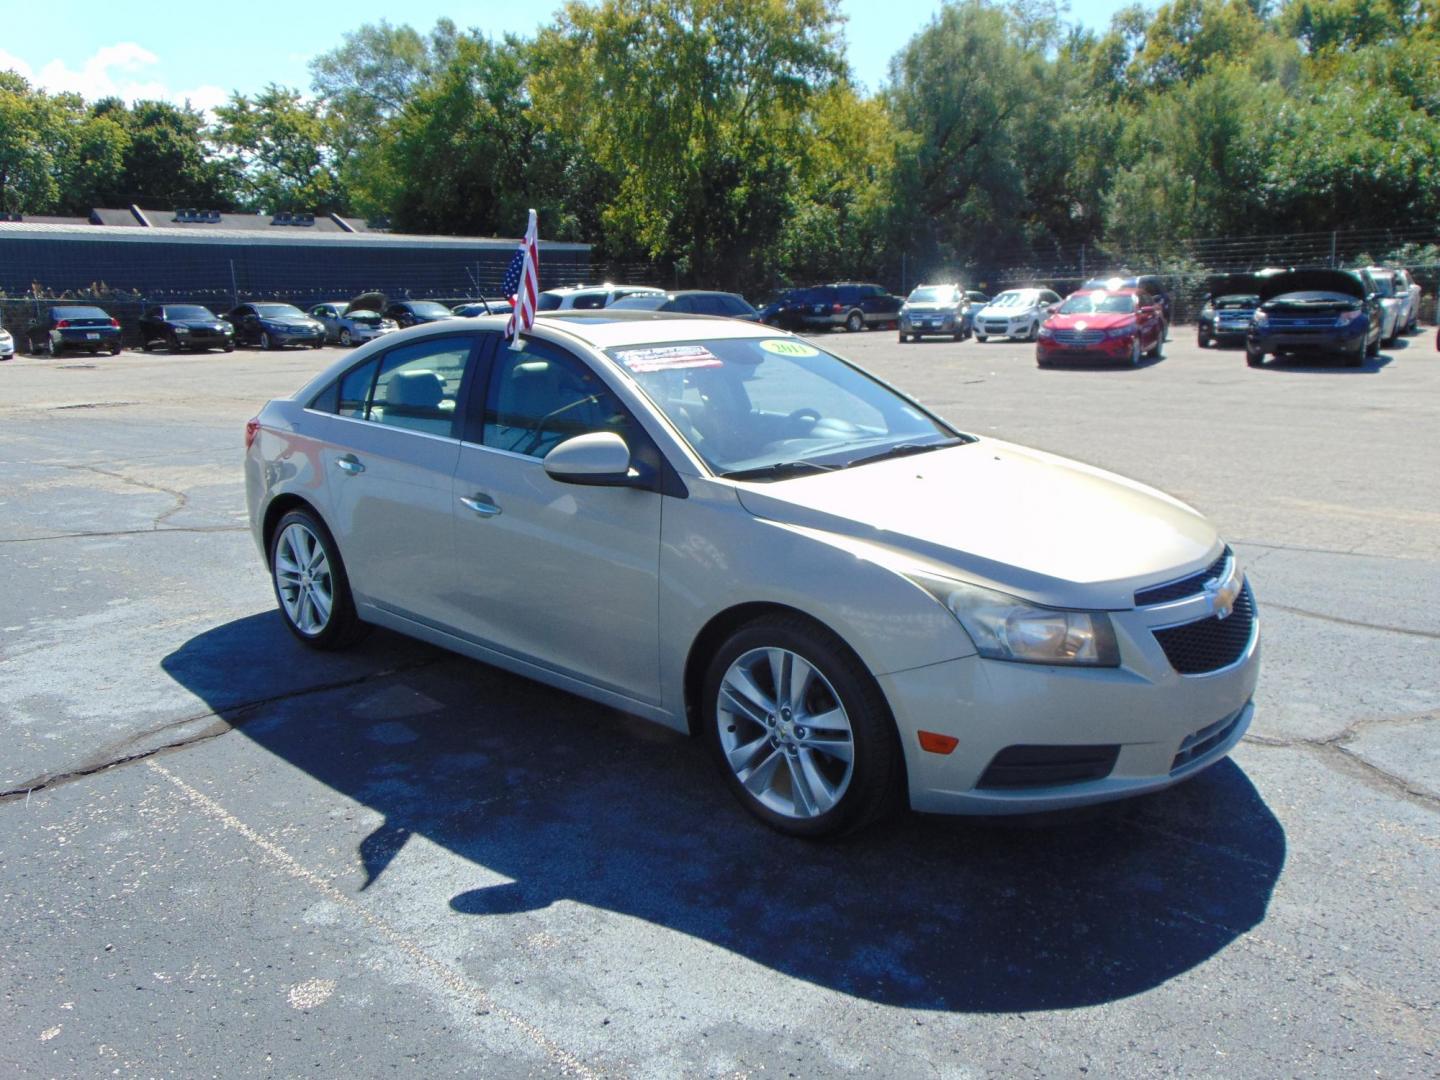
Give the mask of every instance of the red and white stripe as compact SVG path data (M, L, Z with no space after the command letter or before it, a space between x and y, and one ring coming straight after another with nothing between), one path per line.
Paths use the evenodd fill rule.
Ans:
M509 332L511 339L511 348L520 348L519 334L533 326L537 306L539 269L537 213L530 208L526 233L520 245L524 255L519 287L513 300L514 308L510 321Z

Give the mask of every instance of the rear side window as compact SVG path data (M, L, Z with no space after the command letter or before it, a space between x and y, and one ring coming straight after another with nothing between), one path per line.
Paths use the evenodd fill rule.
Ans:
M473 342L469 335L426 340L391 350L384 355L365 418L377 423L444 436L452 435L458 393Z
M574 297L572 303L572 308L587 310L601 308L605 306L607 298L606 294L599 293L579 294Z
M538 295L537 302L537 311L550 311L559 309L562 301L561 297L553 293L547 292L543 292Z
M371 360L343 376L338 385L338 402L335 408L337 415L363 419L379 360Z

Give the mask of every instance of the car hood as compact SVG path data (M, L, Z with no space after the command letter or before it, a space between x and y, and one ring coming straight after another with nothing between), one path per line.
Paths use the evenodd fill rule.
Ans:
M167 320L171 325L191 329L199 329L222 330L228 324L218 318L205 319L201 318L187 318L185 319L171 319Z
M760 518L857 542L859 557L910 565L989 586L1050 606L1116 610L1132 607L1135 589L1178 577L1213 558L1219 541L1213 526L1192 508L1145 485L1057 456L995 440L982 439L971 444L773 483L736 485L743 508Z
M1313 269L1288 271L1263 277L1257 283L1257 291L1262 304L1287 293L1312 292L1326 292L1352 296L1359 300L1365 297L1365 287L1358 275L1344 271L1318 268Z
M979 311L980 316L997 319L1002 318L1014 318L1032 314L1035 310L1036 305L1014 306L1003 306L987 305Z
M260 317L260 322L279 325L309 328L320 320L305 315L298 316L286 315L266 315Z
M962 307L962 304L945 304L933 302L907 302L903 305L909 313L952 313Z
M1109 329L1135 322L1135 313L1092 312L1087 313L1056 314L1048 319L1045 325L1052 330L1063 329L1083 330L1088 329Z

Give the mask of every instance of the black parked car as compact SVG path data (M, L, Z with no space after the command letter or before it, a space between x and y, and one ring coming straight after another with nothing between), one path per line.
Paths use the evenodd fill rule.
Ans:
M1200 348L1208 348L1213 343L1243 343L1255 311L1259 305L1259 286L1264 279L1285 272L1281 269L1271 268L1252 273L1221 275L1211 279L1206 299L1197 319L1197 343Z
M664 311L728 317L755 322L760 321L760 313L750 304L737 294L725 292L698 290L685 290L659 293L636 293L613 302L608 307L617 309Z
M1384 313L1375 284L1367 272L1318 268L1290 270L1263 278L1258 285L1259 306L1254 314L1246 338L1246 361L1251 367L1262 365L1267 354L1316 354L1338 356L1350 367L1362 366L1366 357L1378 355L1384 328Z
M780 328L794 331L802 328L806 299L810 290L803 288L796 288L787 290L759 310L759 318L762 323Z
M447 320L459 317L443 304L436 301L416 300L391 302L384 312L385 316L395 321L400 328Z
M320 348L325 344L326 332L324 324L312 318L293 305L279 302L259 302L239 305L225 316L235 329L235 339L239 344L256 345L268 350L294 344Z
M451 310L457 317L477 317L487 315L512 314L514 305L507 299L501 298L484 298L484 299L462 303L454 306Z
M190 351L204 351L210 348L221 348L228 352L234 349L235 330L231 323L217 316L207 308L199 305L174 304L153 306L146 309L139 322L142 348L148 349L155 344L165 345L171 352Z
M57 356L67 351L85 351L94 356L103 350L117 356L122 348L121 329L118 321L100 308L91 306L64 305L51 307L44 316L32 323L26 332L26 343L31 355Z

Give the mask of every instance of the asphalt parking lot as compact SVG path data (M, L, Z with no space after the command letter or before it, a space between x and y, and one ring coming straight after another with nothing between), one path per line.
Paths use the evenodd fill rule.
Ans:
M16 359L0 369L0 1041L0 1074L31 1076L535 1075L622 1076L1437 1076L1440 1067L1440 358L1427 331L1357 369L1290 363L1249 370L1239 350L1199 350L1182 326L1162 359L1132 370L1037 370L1029 344L896 344L895 333L833 334L823 342L918 396L963 428L1056 451L1155 484L1209 514L1245 561L1260 606L1265 654L1254 727L1232 758L1172 791L1078 815L1019 824L908 817L842 842L814 846L770 833L735 806L699 745L630 717L383 632L343 656L306 654L284 630L243 516L242 426L265 398L290 392L338 351Z

